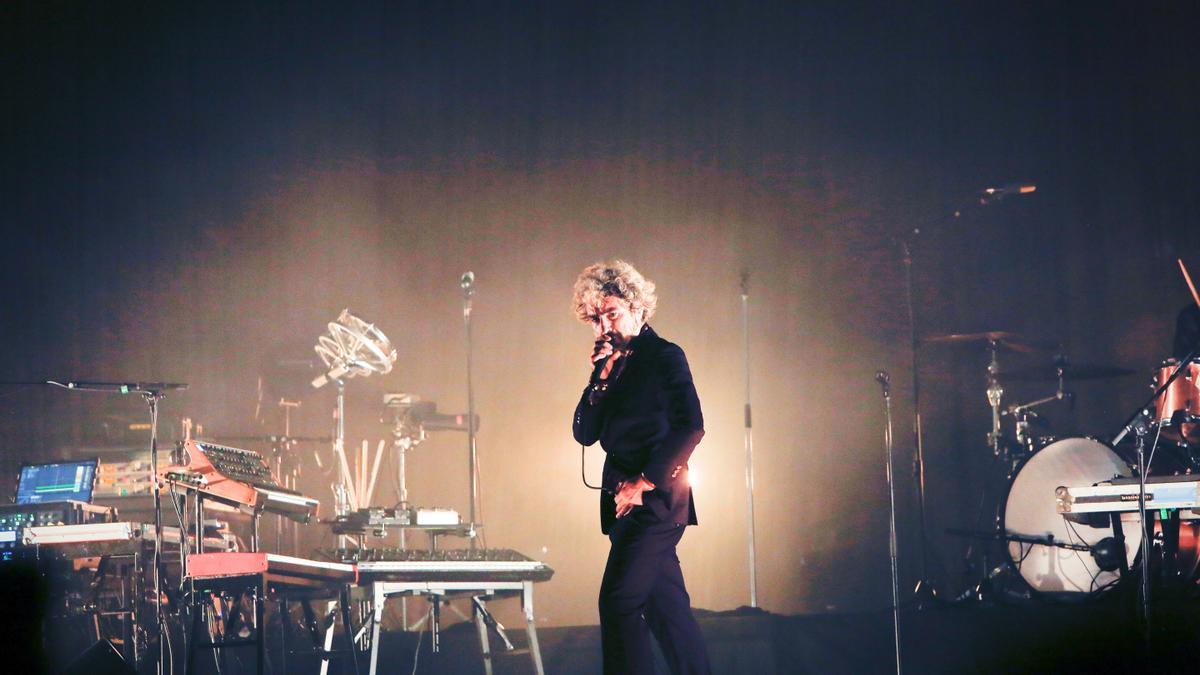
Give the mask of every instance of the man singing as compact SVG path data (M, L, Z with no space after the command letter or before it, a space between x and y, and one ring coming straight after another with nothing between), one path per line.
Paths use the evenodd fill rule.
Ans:
M698 524L688 478L688 459L704 434L701 408L683 350L662 338L646 323L656 310L655 286L628 263L616 260L588 266L574 284L574 308L579 319L591 326L595 343L591 355L593 375L576 408L573 427L574 439L586 446L599 440L606 454L602 477L601 530L610 537L611 546L599 594L599 606L605 675L654 673L650 634L654 635L674 674L710 673L704 639L692 614L676 550L686 526Z

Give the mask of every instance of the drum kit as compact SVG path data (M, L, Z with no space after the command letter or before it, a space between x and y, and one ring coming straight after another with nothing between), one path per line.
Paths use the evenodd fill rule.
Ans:
M986 394L991 414L991 431L986 435L996 469L989 478L994 488L984 490L973 530L950 529L946 532L971 540L966 552L968 567L982 549L983 565L977 568L978 581L959 597L987 600L999 593L1008 598L1083 599L1117 586L1138 563L1143 551L1149 552L1158 570L1170 569L1173 579L1195 588L1200 574L1200 513L1186 508L1143 525L1137 512L1064 516L1055 492L1065 486L1088 486L1137 477L1139 464L1147 467L1144 480L1173 480L1162 476L1175 475L1179 481L1200 470L1200 360L1166 360L1154 371L1154 397L1135 418L1145 421L1137 430L1138 451L1119 444L1125 433L1109 442L1090 437L1059 438L1045 434L1049 423L1035 409L1055 401L1073 402L1072 383L1112 379L1133 375L1136 371L1103 364L1072 362L1062 355L1058 345L1007 331L936 335L920 341L926 346L953 345L983 346L988 355ZM1004 405L1005 383L1040 382L1054 385L1054 392L1035 400ZM1043 364L1006 370L1000 365L1006 354L1042 356ZM990 557L978 541L1003 541L1003 553L994 550ZM1153 547L1143 546L1143 531L1151 532ZM1147 452L1142 444L1147 437L1152 444ZM993 519L989 527L983 525L985 515Z

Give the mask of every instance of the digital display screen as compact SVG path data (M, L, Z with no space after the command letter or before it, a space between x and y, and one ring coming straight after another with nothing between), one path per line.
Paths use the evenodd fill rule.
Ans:
M97 459L79 461L22 466L19 479L16 500L16 504L32 504L72 500L90 503L94 485Z

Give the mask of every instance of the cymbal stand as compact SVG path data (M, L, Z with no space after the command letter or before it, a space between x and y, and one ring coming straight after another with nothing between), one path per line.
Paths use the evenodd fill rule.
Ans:
M1001 428L1001 405L1005 391L999 379L1000 369L999 357L1000 343L995 339L989 339L987 346L989 357L986 379L986 394L991 413L992 429L987 435L988 444L992 451L993 461L998 462L1004 467L1004 481L1011 479L1014 463ZM957 599L973 598L982 601L990 589L989 580L992 567L987 550L981 554L983 575L978 583L963 592ZM988 500L994 493L1003 494L1003 490L995 490L996 475L989 471L979 498L974 526L978 530L985 513ZM993 500L990 526L995 530L1001 527L1002 498L998 497ZM976 544L973 539L966 547L963 558L966 569L971 570L971 561L976 557Z
M1073 393L1065 390L1064 370L1061 366L1057 368L1057 388L1054 394L1025 403L1013 404L1007 407L1002 414L1013 416L1015 423L1015 441L1030 454L1034 451L1034 441L1029 432L1028 416L1032 414L1032 409L1051 402L1073 398Z
M937 593L929 580L928 567L928 541L926 511L926 497L921 409L920 400L920 384L918 354L918 327L913 295L913 256L909 240L901 239L900 244L905 274L905 295L909 324L913 418L912 432L915 451L914 471L917 481L918 510L920 527L921 575L914 587L913 593L918 606L937 599ZM911 234L914 238L920 233L920 229L913 229Z
M991 410L992 422L992 430L988 435L988 442L995 457L1000 458L1003 447L1003 441L1001 429L1001 405L1004 389L998 380L999 368L998 355L999 345L997 340L988 340L988 348L990 355L990 361L987 370L987 381L988 385L986 393Z

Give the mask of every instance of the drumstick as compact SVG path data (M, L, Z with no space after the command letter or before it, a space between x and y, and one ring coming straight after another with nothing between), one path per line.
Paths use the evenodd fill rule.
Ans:
M1180 267L1181 271L1194 299L1198 306L1200 306L1200 297L1181 258L1177 258L1177 261Z

